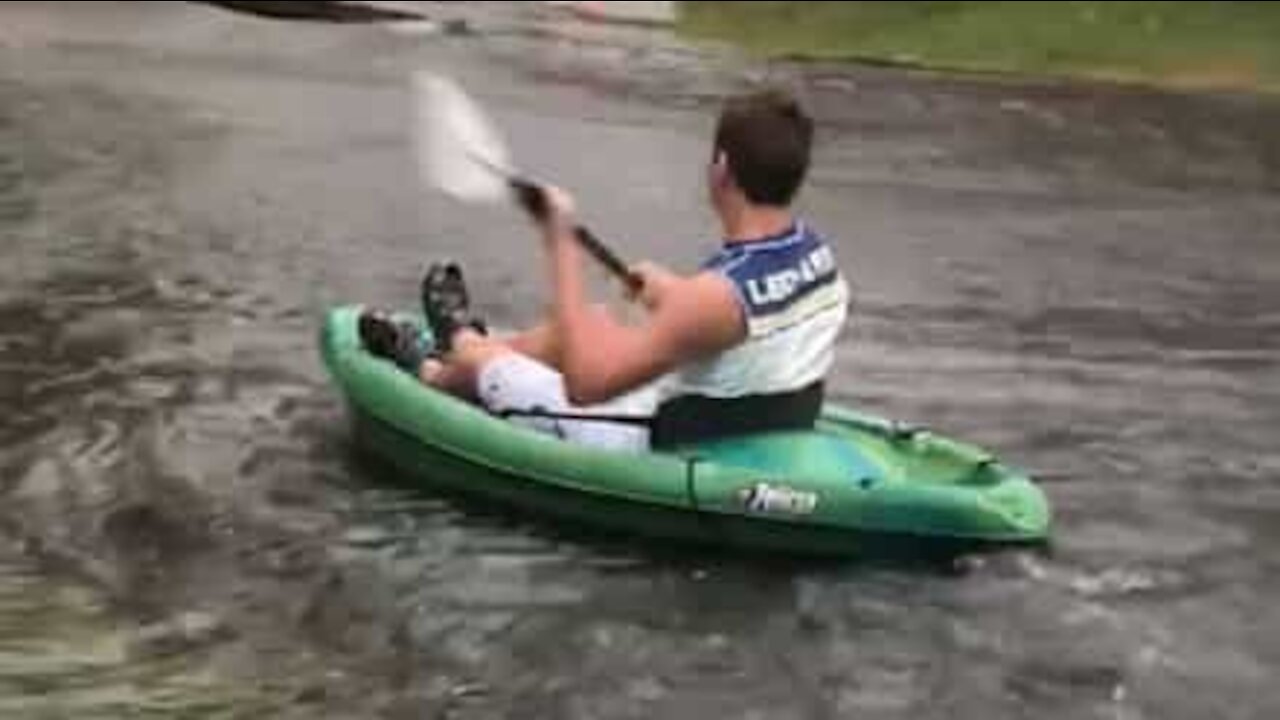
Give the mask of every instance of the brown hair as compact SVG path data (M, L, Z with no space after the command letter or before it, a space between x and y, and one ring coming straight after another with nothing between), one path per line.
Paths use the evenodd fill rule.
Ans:
M750 202L763 205L784 206L789 205L802 183L808 170L813 130L813 122L793 97L779 90L767 90L731 98L725 104L717 124L714 143L716 152L723 152L730 174Z

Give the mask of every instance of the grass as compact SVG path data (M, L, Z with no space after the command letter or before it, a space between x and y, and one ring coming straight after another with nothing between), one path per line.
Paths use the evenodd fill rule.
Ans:
M1178 2L681 2L679 28L688 37L729 41L757 54L825 59L875 60L945 69L1129 81L1188 88L1280 91L1280 3L1191 1Z

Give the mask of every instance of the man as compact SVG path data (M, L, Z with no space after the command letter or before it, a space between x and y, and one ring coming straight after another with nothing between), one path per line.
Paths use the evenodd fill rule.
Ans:
M633 268L642 283L636 298L647 312L643 323L629 326L586 300L582 252L575 238L574 202L562 189L543 187L544 215L538 220L554 294L550 317L546 324L504 340L489 337L470 314L461 270L455 265L434 265L423 282L423 305L438 345L428 359L407 334L377 313L361 318L361 335L371 352L390 358L429 384L479 400L484 407L575 442L610 448L666 447L739 433L811 427L821 408L825 378L847 310L848 290L829 246L812 230L788 210L808 171L813 123L794 100L774 91L729 99L718 120L707 178L709 199L722 225L724 244L695 274L682 277L649 262ZM611 414L643 404L642 388L659 393L647 427L584 416Z

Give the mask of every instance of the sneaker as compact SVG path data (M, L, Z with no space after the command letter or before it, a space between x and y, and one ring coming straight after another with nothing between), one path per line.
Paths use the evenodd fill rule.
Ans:
M440 352L444 354L451 350L453 337L458 330L469 326L484 335L487 331L483 321L471 315L469 297L461 267L456 262L443 263L435 263L430 266L421 283L421 299L424 313Z
M422 363L431 353L430 343L409 323L398 323L385 315L374 311L365 311L359 316L358 327L360 339L366 350L372 354L389 360L405 371L416 375Z

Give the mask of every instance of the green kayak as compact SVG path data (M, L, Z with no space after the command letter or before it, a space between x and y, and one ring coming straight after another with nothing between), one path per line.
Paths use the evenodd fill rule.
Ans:
M403 474L433 485L610 530L666 539L821 555L851 555L863 552L871 539L962 546L1040 542L1047 538L1051 517L1044 495L1025 474L1003 464L983 449L828 403L817 428L804 432L782 432L719 440L664 452L614 452L573 445L499 419L468 403L432 389L361 348L356 329L359 307L345 306L329 311L320 334L323 359L349 405L358 444Z

